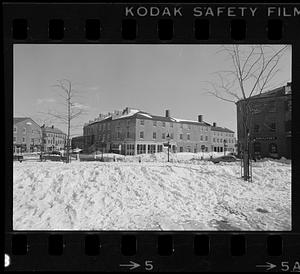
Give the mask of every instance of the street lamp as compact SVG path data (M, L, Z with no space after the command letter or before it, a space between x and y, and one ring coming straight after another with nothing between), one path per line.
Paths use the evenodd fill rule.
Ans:
M227 141L225 138L223 142L224 144L224 155L225 157L225 152L227 147L227 143L226 145Z
M170 138L171 140L169 133L168 133L166 137L168 142L168 163L169 161L169 157L170 143Z

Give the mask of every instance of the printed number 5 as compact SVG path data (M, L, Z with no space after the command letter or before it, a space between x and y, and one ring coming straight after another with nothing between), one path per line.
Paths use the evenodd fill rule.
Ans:
M289 262L281 262L282 269L280 270L285 271L289 271Z
M152 262L154 261L145 261L145 270L149 271L153 269L153 265Z

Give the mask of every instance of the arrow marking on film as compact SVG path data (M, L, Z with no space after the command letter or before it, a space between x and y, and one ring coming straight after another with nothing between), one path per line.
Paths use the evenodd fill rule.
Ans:
M120 264L120 267L131 267L128 269L132 270L141 266L137 263L130 261L130 264Z
M276 267L277 266L271 263L267 262L266 263L265 265L256 265L256 267L265 267L267 271Z

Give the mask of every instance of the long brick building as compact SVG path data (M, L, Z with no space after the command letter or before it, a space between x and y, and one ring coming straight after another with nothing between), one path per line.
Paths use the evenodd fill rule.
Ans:
M203 115L198 115L197 121L178 119L170 116L170 111L166 109L165 116L159 116L127 107L122 111L116 111L104 115L100 114L95 120L85 124L83 129L84 145L84 151L89 152L100 151L120 153L126 155L162 152L167 145L168 141L172 152L196 152L204 151L206 152L215 151L224 152L224 146L227 151L234 151L235 147L235 141L234 132L226 128L216 126L216 124L211 125L203 120Z

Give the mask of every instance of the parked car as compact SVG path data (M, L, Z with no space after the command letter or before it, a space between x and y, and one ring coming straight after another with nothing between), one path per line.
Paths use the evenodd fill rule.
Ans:
M14 154L13 156L13 160L16 160L22 162L23 158L24 159L23 155Z
M223 156L212 159L210 160L214 163L225 162L234 162L238 160L235 156L231 155L227 155Z

